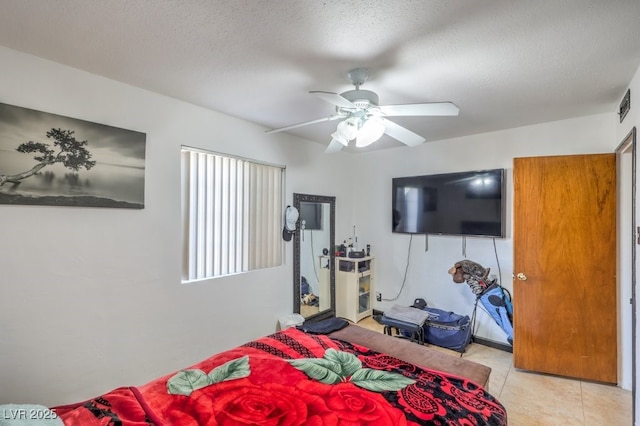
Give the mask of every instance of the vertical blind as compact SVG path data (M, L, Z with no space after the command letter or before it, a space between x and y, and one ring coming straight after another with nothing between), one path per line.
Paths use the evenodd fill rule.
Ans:
M234 157L182 147L183 276L182 281L190 281L221 276L281 265L283 260L283 252L281 238L281 227L283 195L283 168Z

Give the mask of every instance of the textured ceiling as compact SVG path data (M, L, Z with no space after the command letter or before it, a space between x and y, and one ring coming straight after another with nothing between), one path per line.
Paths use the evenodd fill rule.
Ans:
M487 0L483 1L387 0L270 0L0 0L0 45L34 55L255 122L269 129L332 115L333 106L307 93L311 90L342 92L353 88L345 76L350 69L360 66L370 68L372 75L362 88L378 92L381 104L452 101L461 109L458 117L393 117L395 121L430 141L616 110L629 82L640 65L640 0ZM336 121L310 125L289 132L326 145L336 125ZM376 149L402 145L387 136L372 146Z

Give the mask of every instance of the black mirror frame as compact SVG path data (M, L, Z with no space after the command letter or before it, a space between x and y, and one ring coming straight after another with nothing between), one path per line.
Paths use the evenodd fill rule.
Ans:
M301 202L329 203L330 207L330 241L329 250L330 282L331 308L304 319L309 322L317 321L335 316L336 307L335 306L335 231L335 197L329 196L312 195L308 194L293 193L294 200L293 204L300 212ZM293 301L294 313L300 313L300 286L301 268L300 257L301 241L300 228L298 223L294 237L294 256L293 279Z

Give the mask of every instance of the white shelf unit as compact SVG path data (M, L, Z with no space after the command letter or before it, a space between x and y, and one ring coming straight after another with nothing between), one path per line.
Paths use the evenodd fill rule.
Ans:
M355 323L364 318L372 315L372 296L374 293L374 257L369 256L361 258L336 257L336 316L347 319Z

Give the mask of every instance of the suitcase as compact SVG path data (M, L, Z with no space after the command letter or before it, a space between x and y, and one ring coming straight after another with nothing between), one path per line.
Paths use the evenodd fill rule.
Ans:
M463 353L471 341L472 333L470 317L466 315L461 315L451 312L429 307L424 307L423 310L428 312L429 317L423 326L423 330L424 342Z

